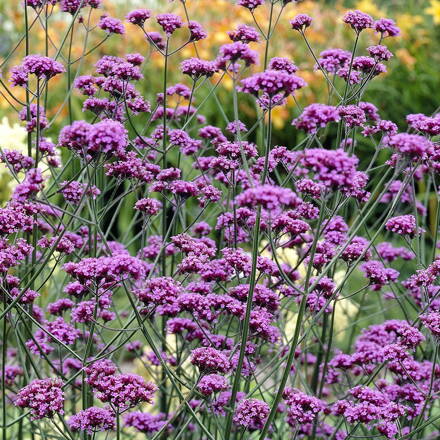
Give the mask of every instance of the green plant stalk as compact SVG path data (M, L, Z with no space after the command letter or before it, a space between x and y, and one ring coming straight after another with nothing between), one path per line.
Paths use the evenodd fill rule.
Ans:
M257 260L259 249L259 236L261 216L261 206L259 206L257 212L253 233L252 254L252 266L249 284L250 284L246 305L246 309L245 316L242 327L242 333L240 349L237 365L232 388L229 406L230 406L226 421L225 430L225 439L229 440L231 432L233 413L235 406L236 397L240 387L241 375L244 360L246 345L249 333L249 324L252 306L253 296L256 283Z
M321 209L315 235L312 245L310 256L310 263L307 270L304 286L304 292L300 304L297 317L297 321L295 326L294 335L290 348L283 374L274 401L273 401L269 415L263 428L260 435L260 440L264 440L269 429L275 417L278 410L278 405L281 400L282 395L290 373L291 367L293 363L296 349L299 339L306 307L308 293L310 289L309 282L311 275L313 266L312 263L316 249L320 233L320 229L324 219L324 209Z
M164 58L163 94L163 109L164 113L163 118L163 144L162 167L163 169L167 168L167 147L166 143L167 139L166 133L167 125L167 114L166 110L167 100L166 96L168 65L169 38L167 36ZM163 244L161 252L162 275L166 277L166 260L165 243L167 232L167 200L164 195L162 198L162 236ZM160 394L159 401L160 411L167 415L167 394L163 389ZM163 315L161 324L162 338L162 353L166 350L165 344L166 330L166 317ZM162 366L161 377L162 383L166 383L166 372Z
M253 231L252 254L252 265L249 283L250 284L249 291L246 303L246 309L245 316L242 327L242 333L240 349L230 400L230 409L227 416L225 431L225 439L229 440L231 431L233 413L235 406L236 397L240 387L241 375L244 360L246 345L249 333L249 324L252 307L253 297L257 279L257 262L259 251L261 213L262 209L260 204L258 208ZM269 108L268 127L268 134L265 149L265 160L264 169L262 175L262 183L264 183L268 174L269 157L271 146L271 111Z

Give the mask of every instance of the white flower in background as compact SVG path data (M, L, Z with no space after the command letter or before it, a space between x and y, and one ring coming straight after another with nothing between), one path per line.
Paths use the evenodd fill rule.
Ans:
M0 146L1 150L7 149L10 150L17 150L26 155L27 155L27 144L26 140L27 136L27 132L25 128L18 123L11 124L5 115L0 122ZM5 164L0 163L0 204L4 204L9 199L10 195L17 183L16 179L11 176L11 172Z
M0 147L3 149L18 150L24 154L27 154L27 146L26 141L27 133L24 127L17 123L11 125L7 117L5 116L1 119L0 126Z
M5 115L0 122L0 150L16 150L25 155L28 155L27 142L27 132L25 128L18 123L11 124L8 118ZM17 184L17 180L12 176L10 171L6 165L0 162L0 204L5 203L9 198L11 193ZM51 174L49 168L42 169L43 176L50 178Z

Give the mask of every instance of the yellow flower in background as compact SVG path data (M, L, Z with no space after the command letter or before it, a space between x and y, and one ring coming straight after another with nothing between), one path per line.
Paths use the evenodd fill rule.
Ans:
M377 7L375 3L370 0L362 0L358 2L357 1L355 8L356 9L360 10L365 13L372 15L375 18L380 18L384 16L385 14L382 10Z
M425 9L425 12L430 15L431 15L435 24L440 24L440 1L438 0L430 0L430 7Z
M423 23L423 17L419 15L403 14L399 14L396 18L396 22L397 26L401 29L403 36L409 32L413 29L417 29L417 25L419 25Z
M289 120L289 112L287 108L283 106L278 106L273 109L272 114L272 121L276 129L280 129L284 127Z

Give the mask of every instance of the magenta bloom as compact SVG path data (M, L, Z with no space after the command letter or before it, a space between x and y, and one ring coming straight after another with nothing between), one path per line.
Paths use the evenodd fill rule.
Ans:
M226 391L229 387L227 380L222 376L218 374L210 374L202 377L197 386L198 390L203 394L207 396L222 391Z
M127 131L120 122L108 119L106 119L93 125L87 135L88 148L91 152L98 153L111 154L117 156L124 156L128 141L127 135Z
M423 323L430 331L434 336L439 337L440 337L440 313L438 312L432 312L425 315L422 315L420 318Z
M230 44L226 44L220 47L219 53L219 57L217 59L217 64L220 69L225 70L233 65L239 61L243 61L246 66L258 63L258 54L255 50L250 49L248 45L240 41L235 42Z
M68 424L72 431L83 431L91 435L96 432L103 431L110 431L115 430L116 426L115 417L114 413L109 408L90 407L70 417Z
M154 215L158 213L162 206L162 204L160 201L156 199L144 198L145 199L140 199L135 205L135 209L136 209L140 211L149 215Z
M230 39L235 42L240 41L244 43L257 42L259 41L260 34L255 28L243 24L238 26L236 30L227 32Z
M340 115L337 108L328 105L315 103L317 104L312 104L304 108L303 113L296 119L292 121L292 125L294 125L299 129L301 129L309 133L316 133L319 128L325 127L328 123L332 122L336 122L340 120Z
M198 58L190 58L183 61L180 66L183 73L189 76L194 80L196 80L204 76L209 77L213 75L217 70L216 64L212 61L202 60Z
M368 51L371 57L375 58L376 60L383 61L388 61L393 55L388 49L386 46L382 45L374 45L376 46L371 46L367 48Z
M290 22L291 25L293 29L299 31L303 32L306 28L310 26L312 22L312 18L306 14L297 14Z
M195 21L189 21L188 26L189 31L190 29L190 41L198 41L207 38L208 34L207 33L203 28L201 24Z
M269 69L273 70L284 71L290 74L292 74L298 71L298 68L293 62L286 58L280 57L275 57L270 60L269 65Z
M394 37L399 35L400 34L400 30L395 24L394 20L386 18L383 18L378 20L374 23L373 27L375 31L381 33L383 37Z
M125 28L122 22L118 19L110 17L102 17L98 23L98 27L110 34L121 34L119 35L125 34Z
M142 377L135 374L119 374L106 376L100 381L96 396L103 402L108 402L122 410L135 406L140 403L152 403L154 395L157 390L157 386L150 382L146 382Z
M38 379L33 381L19 391L14 401L15 405L21 408L27 408L31 410L32 417L36 420L47 417L52 418L56 413L63 414L64 397L64 393L62 389L63 383L60 379L56 378L57 379L46 378L48 379Z
M433 144L425 137L420 135L404 133L400 133L387 138L386 141L387 145L391 147L396 151L416 161L426 159L428 158L432 150Z
M166 422L165 418L165 414L160 413L158 414L153 414L141 412L130 412L124 416L124 420L125 426L133 427L140 432L147 434L152 434L159 431L163 427Z
M393 232L399 235L408 235L410 238L424 231L422 229L417 227L416 222L416 218L412 215L403 215L391 218L387 221L385 227L388 231Z
M89 196L94 200L100 194L100 190L96 186L74 181L65 182L60 183L61 187L60 193L64 196L65 200L73 204L78 204L82 200L84 196Z
M149 19L151 16L151 11L146 9L138 9L132 11L126 15L126 19L131 23L142 27L144 25L145 21Z
M208 372L218 372L225 373L229 371L231 366L228 359L222 352L210 347L203 347L192 350L191 355L191 360L192 364L196 365L201 371Z
M272 97L280 93L287 95L293 94L296 90L305 86L306 82L301 78L282 70L267 70L263 72L255 74L250 77L243 79L241 83L241 91L247 93L258 95L259 92L265 93L271 97Z
M88 6L89 0L60 0L60 7L63 12L67 12L73 15L78 11L78 9Z
M32 74L40 78L50 79L58 74L65 72L64 66L60 63L48 57L37 55L29 55L24 58L22 65L24 70L28 74Z
M238 0L237 3L240 6L242 6L252 11L258 7L259 6L264 4L264 0Z
M358 10L350 11L345 14L343 18L343 21L348 24L358 33L365 29L373 27L374 22L371 16Z
M156 16L157 23L161 26L163 30L167 35L167 36L171 36L174 32L174 31L183 26L183 22L181 18L177 15L173 14L160 14Z
M233 417L233 420L235 424L251 430L255 430L262 429L266 421L270 411L270 408L268 404L260 400L256 399L242 399L238 404Z
M287 406L288 422L291 426L296 427L301 424L313 422L316 417L320 413L326 408L325 402L313 396L308 395L299 390L291 388L286 388L282 394Z

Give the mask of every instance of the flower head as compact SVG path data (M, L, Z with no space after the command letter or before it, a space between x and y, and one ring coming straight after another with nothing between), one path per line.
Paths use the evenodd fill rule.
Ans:
M72 431L83 431L90 435L100 431L110 431L115 430L116 426L115 419L115 415L109 408L90 407L70 417L68 424Z
M238 404L233 417L233 420L236 425L241 426L245 428L253 430L262 429L264 425L269 414L270 408L268 404L260 400L256 399L242 399Z
M167 35L167 36L171 36L175 31L183 26L183 22L179 15L173 14L160 14L156 16L157 23L161 26L163 30Z
M348 24L358 33L365 29L373 27L374 22L371 16L358 10L353 11L349 11L343 16L343 21Z
M131 11L127 14L126 19L131 23L138 26L143 27L144 24L146 20L148 20L151 16L151 11L147 9L139 9Z
M98 24L98 27L103 30L110 34L121 34L119 35L125 34L125 28L122 22L118 19L111 17L105 16L100 18L100 20Z
M297 14L290 22L292 29L303 32L306 28L310 26L312 22L312 18L306 14Z
M38 379L33 381L18 392L14 402L16 406L23 408L29 408L34 419L38 420L47 417L52 418L56 413L63 414L64 394L62 389L63 383L60 379L54 379L48 378L46 379Z

